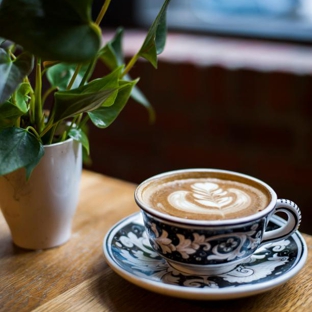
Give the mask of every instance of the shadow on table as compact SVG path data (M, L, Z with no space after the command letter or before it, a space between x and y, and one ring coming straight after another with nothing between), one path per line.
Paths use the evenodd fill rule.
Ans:
M8 235L2 236L0 238L0 254L11 255L11 254L18 255L16 254L34 253L34 251L32 250L30 250L19 247L13 243L11 235L8 232Z
M214 301L205 301L181 299L158 294L144 289L132 284L113 272L108 268L98 280L95 286L96 297L111 311L135 312L142 311L203 311L224 312L229 311L247 311L251 312L260 311L272 311L278 307L278 298L275 290L262 294L244 298L232 300ZM283 292L287 293L287 284L278 288L285 288ZM262 308L259 311L259 306Z

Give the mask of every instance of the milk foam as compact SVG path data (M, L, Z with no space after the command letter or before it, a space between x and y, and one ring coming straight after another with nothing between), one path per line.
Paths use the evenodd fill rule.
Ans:
M223 216L227 213L233 213L247 208L251 202L251 196L242 190L241 189L231 188L225 190L217 183L206 182L202 183L197 183L191 184L191 191L184 191L182 190L176 191L168 195L167 200L176 209L186 212L204 214L219 214Z
M225 180L213 178L200 178L198 179L189 179L167 182L157 186L149 196L149 202L151 206L158 210L168 214L180 217L194 219L230 219L249 215L265 208L268 203L268 196L258 188L237 181Z

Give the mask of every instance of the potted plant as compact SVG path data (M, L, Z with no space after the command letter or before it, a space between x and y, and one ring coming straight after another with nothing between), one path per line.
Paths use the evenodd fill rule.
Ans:
M36 249L53 247L64 243L70 236L71 220L78 201L78 192L82 163L81 148L88 155L89 147L85 126L88 121L100 128L105 128L112 124L124 107L131 95L147 108L153 119L153 111L149 103L136 86L138 79L130 78L129 71L140 57L144 58L157 68L157 55L164 50L166 35L166 10L170 0L165 0L155 20L151 26L138 52L126 64L122 49L123 30L119 28L111 41L102 44L102 32L99 26L110 4L110 0L105 0L96 21L92 21L91 14L92 0L0 0L0 71L0 206L11 231L13 242L23 248ZM93 78L92 74L97 62L103 62L109 70L100 78ZM43 85L47 80L50 86L44 90Z

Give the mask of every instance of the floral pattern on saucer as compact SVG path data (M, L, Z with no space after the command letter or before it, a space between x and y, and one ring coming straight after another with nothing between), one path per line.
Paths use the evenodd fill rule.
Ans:
M141 214L137 213L121 221L110 230L104 239L103 244L104 254L107 262L114 271L129 281L141 287L160 293L182 298L205 300L212 300L238 298L260 293L271 289L286 282L300 271L304 265L307 258L307 245L298 231L286 239L264 245L245 263L239 265L232 270L218 275L190 274L178 271L172 267L152 249L144 228ZM268 229L275 229L282 225L284 221L277 217L273 217Z

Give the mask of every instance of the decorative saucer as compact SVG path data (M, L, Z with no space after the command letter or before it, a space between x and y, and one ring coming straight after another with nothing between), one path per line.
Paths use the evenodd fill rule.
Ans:
M270 290L284 283L297 274L305 264L307 257L307 246L301 234L297 231L286 239L271 243L265 244L258 249L248 263L241 264L229 272L217 275L189 274L177 270L172 267L152 249L146 235L141 213L138 212L122 220L110 229L104 239L103 244L104 255L110 267L123 278L136 285L154 292L180 298L200 300L214 300L239 298L257 294ZM282 225L285 221L275 215L269 225L269 229L273 229Z

